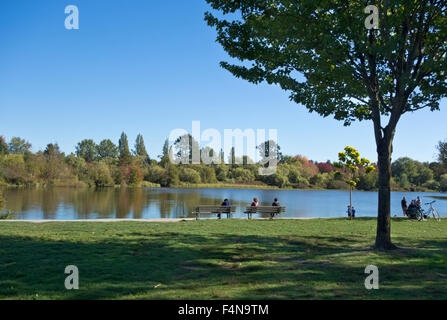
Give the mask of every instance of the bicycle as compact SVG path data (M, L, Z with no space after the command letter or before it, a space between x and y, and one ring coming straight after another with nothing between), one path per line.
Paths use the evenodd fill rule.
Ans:
M432 216L432 217L438 221L441 219L439 214L435 208L433 207L433 203L437 202L436 201L435 199L434 201L427 203L423 204L426 205L430 206L429 207L427 210L421 209L421 219L424 218L426 219Z

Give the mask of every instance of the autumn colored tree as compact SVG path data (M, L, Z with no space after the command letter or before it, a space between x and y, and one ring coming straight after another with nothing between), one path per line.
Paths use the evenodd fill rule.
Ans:
M360 154L354 147L346 146L343 152L338 153L339 162L333 164L338 168L343 169L347 174L345 181L350 187L350 208L352 208L352 190L356 188L357 184L360 180L358 176L359 169L364 168L366 173L369 173L375 170L375 166L371 165L371 161L365 158L360 158ZM336 172L341 175L340 171ZM352 215L350 215L350 219L352 219Z
M8 154L9 150L8 152L8 144L6 142L5 138L2 136L0 136L0 155L4 154Z
M321 174L322 173L329 173L334 171L334 170L333 166L329 163L318 163L317 166Z

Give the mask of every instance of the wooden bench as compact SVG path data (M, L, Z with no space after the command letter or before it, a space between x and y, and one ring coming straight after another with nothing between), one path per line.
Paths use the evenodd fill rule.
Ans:
M261 206L255 207L249 206L251 207L246 207L246 209L244 213L248 215L248 219L252 219L252 215L255 213L262 214L268 214L270 217L270 219L273 219L275 215L277 215L285 212L286 207L282 206Z
M196 206L193 212L191 213L196 215L196 220L200 219L200 215L203 214L216 214L219 216L219 220L221 214L226 214L227 218L231 218L232 213L234 213L237 207L233 206L228 206L208 205L203 205L201 206Z

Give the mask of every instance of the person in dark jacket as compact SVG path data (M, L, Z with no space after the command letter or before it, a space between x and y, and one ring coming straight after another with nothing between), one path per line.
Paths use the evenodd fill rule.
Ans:
M272 202L272 206L277 207L281 206L280 205L279 200L278 202L278 198L275 198L273 204ZM270 219L273 219L274 215L274 213L271 213L270 215Z
M223 199L225 200L222 202L221 206L231 206L231 202L227 199Z
M275 197L273 204L272 202L272 206L280 206L280 204L277 197L276 199Z
M403 197L402 201L401 199L401 206L403 211L403 215L406 216L408 207L406 197Z
M231 202L227 199L223 199L225 200L221 203L221 206L231 206ZM220 218L221 220L221 215L220 213L217 215L219 220Z

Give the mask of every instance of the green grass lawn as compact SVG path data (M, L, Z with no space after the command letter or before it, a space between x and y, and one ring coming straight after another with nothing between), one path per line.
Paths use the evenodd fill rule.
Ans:
M343 219L294 220L222 220L181 221L176 223L134 222L56 222L37 224L22 222L0 222L0 299L447 299L447 220L422 222L394 219L392 223L393 242L401 249L385 253L372 250L376 227L376 219L358 219L351 221ZM364 268L370 264L378 266L380 273L380 290L366 290ZM66 265L75 265L79 268L80 290L66 290L64 286Z

